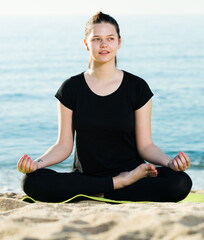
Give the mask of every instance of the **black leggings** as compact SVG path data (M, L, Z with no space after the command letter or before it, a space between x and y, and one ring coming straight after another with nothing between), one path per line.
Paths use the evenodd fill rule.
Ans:
M86 175L78 172L60 173L50 169L40 169L32 173L24 175L22 182L22 188L27 195L37 200L47 202L60 202L68 199L78 194L93 195L100 193L104 193L104 198L115 200L140 201L172 202L176 202L185 198L191 190L192 184L191 178L184 172L177 172L165 167L158 167L158 177L149 177L143 178L130 185L120 189L114 190L113 187L113 181L111 176L104 176L102 177Z

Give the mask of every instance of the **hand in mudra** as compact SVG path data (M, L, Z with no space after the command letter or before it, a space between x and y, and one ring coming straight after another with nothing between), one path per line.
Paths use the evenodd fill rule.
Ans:
M36 163L32 161L30 157L28 155L24 154L20 159L18 162L17 167L19 171L25 174L28 173L30 173L36 170L37 168Z
M168 168L169 167L175 171L184 171L190 167L190 163L191 163L190 159L187 155L187 154L181 151L175 158L170 160L168 164Z

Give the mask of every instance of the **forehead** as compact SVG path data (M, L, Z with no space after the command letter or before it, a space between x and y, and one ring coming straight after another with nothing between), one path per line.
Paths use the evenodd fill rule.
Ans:
M93 24L91 29L90 34L91 36L98 35L113 35L111 34L115 35L117 34L115 26L113 24L107 23L102 22L102 23Z

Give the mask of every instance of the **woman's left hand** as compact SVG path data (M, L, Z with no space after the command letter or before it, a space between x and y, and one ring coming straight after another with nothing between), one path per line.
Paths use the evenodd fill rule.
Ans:
M191 163L189 156L188 158L187 154L181 151L175 158L170 160L168 164L168 168L169 167L175 171L184 171L190 167L190 161Z

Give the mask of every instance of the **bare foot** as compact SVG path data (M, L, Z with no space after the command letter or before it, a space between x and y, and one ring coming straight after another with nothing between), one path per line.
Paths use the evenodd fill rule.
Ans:
M127 172L121 172L120 174L113 178L114 189L119 189L129 185L137 181L142 178L147 177L156 177L158 173L154 165L153 164L149 164L143 163L131 171Z

